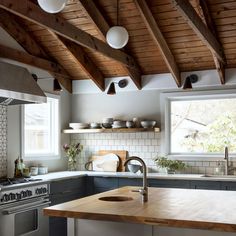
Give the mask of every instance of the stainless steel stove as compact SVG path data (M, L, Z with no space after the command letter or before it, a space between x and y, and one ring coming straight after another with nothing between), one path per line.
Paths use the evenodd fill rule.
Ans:
M43 208L49 206L49 187L48 183L44 182L40 179L26 178L18 178L14 179L0 179L0 236L21 236L25 235L30 236L42 236L40 235L48 236L48 218L43 215Z

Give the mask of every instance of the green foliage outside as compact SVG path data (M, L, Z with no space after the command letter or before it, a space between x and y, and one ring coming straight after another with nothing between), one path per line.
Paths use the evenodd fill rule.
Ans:
M236 151L236 115L232 113L228 112L219 116L216 120L211 123L207 125L205 131L199 132L195 132L195 134L194 135L190 135L182 141L182 145L184 145L190 151L188 152L192 152L197 149L200 150L204 150L204 152L217 153L223 152L225 146L229 146L229 150Z

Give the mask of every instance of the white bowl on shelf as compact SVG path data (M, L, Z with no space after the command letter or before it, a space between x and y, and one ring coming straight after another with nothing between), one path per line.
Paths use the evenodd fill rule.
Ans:
M73 129L84 129L89 127L89 124L87 123L70 123L69 126L70 127Z
M141 126L144 128L151 128L155 127L156 123L156 121L152 121L146 120L148 121L141 121Z

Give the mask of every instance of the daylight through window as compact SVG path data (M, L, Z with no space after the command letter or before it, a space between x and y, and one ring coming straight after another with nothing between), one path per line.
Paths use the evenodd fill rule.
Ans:
M47 97L47 103L39 104L33 104L25 105L23 111L23 130L24 144L23 142L24 155L25 157L46 156L51 157L49 156L54 156L58 155L58 128L59 130L58 123L58 99Z
M170 154L191 153L195 154L200 153L206 154L221 153L225 152L223 147L228 146L231 153L236 151L236 98L217 98L209 99L194 100L184 100L170 101L170 143Z

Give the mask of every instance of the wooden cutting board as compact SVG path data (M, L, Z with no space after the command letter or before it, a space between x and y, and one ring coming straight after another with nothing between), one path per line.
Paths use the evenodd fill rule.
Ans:
M110 153L114 153L115 154L119 157L120 161L120 163L117 170L119 172L124 172L125 170L124 162L126 161L127 155L128 152L124 150L99 150L98 153L98 155L105 155Z

